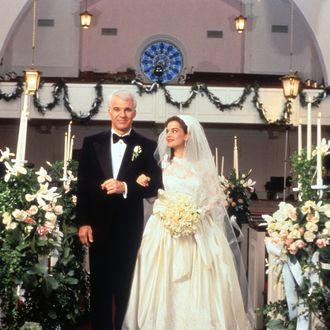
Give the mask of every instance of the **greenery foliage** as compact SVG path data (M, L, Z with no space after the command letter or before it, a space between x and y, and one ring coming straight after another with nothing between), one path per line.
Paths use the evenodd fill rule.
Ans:
M6 168L6 175L0 181L0 292L3 328L13 330L22 328L29 329L39 323L42 328L49 330L58 328L67 329L72 329L73 324L89 309L89 277L83 266L85 252L78 240L77 233L77 225L75 220L76 178L77 163L72 160L69 164L70 176L68 182L61 181L63 162L57 162L50 167L49 173L41 167L39 171L25 167L13 162L9 149L1 152L1 160Z

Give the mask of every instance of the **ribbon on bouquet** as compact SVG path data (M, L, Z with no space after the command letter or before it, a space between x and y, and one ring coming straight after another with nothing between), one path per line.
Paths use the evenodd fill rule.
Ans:
M283 275L284 286L286 297L289 313L289 319L297 318L297 323L296 330L308 330L310 321L308 312L307 308L304 303L299 301L299 298L297 293L296 286L301 286L303 281L303 272L301 267L297 259L293 262L289 259L283 264L282 277ZM282 246L274 243L267 239L265 243L268 253L273 254L279 258L281 254Z

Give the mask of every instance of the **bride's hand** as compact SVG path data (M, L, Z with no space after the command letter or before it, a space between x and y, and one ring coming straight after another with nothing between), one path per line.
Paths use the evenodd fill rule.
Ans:
M148 187L149 185L150 179L151 178L143 174L141 174L136 180L136 182L140 185L144 187Z

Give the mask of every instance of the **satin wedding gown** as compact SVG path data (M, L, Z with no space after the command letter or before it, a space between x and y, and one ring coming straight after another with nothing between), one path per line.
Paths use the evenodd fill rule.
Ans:
M244 308L231 250L220 225L215 223L205 210L198 225L197 232L193 235L183 237L173 238L156 215L158 205L156 200L153 212L146 225L136 264L129 302L122 330L219 330L250 329ZM182 194L189 195L197 206L207 210L207 205L204 206L203 183L196 170L183 159L174 158L170 165L164 169L163 174L164 188L167 194Z

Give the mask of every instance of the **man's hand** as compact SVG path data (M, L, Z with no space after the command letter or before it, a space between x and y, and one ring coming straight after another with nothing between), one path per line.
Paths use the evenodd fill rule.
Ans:
M85 226L81 226L79 229L78 235L80 240L82 244L88 246L86 247L90 247L90 244L93 243L93 232L91 226L87 225L83 225Z
M149 181L150 183L151 178L143 174L141 174L136 180L136 182L140 185L144 187L148 187L149 185Z
M113 194L121 194L125 193L125 184L122 182L112 178L105 181L101 184L101 189L106 190L106 192L108 195Z

